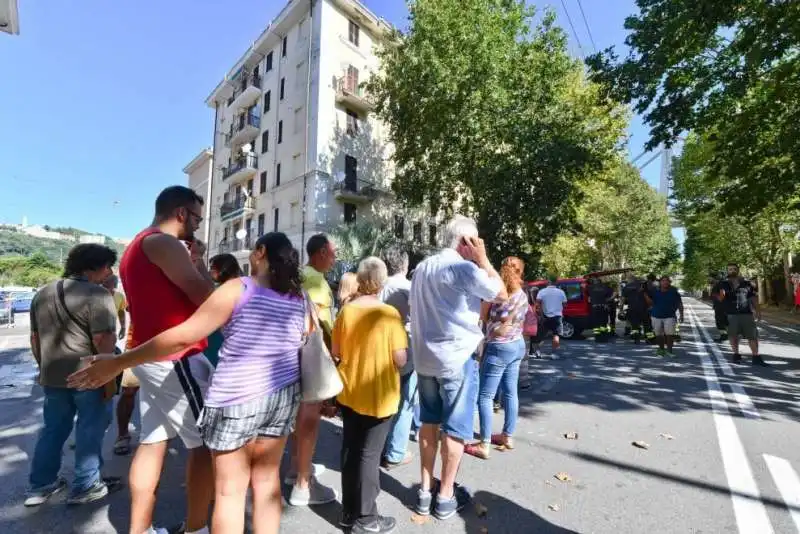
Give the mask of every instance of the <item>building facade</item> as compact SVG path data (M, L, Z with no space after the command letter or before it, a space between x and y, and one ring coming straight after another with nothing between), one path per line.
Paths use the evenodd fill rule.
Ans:
M429 216L396 209L389 187L394 174L387 128L375 116L364 83L379 66L375 51L392 29L356 0L290 1L205 101L215 112L214 156L209 241L212 253L232 252L242 261L257 237L269 231L284 231L304 256L304 242L313 234L326 231L340 224L366 221L393 229L397 236L435 242L436 231Z
M197 155L183 168L183 172L187 175L188 187L194 190L204 200L204 208L203 221L200 236L204 243L208 244L209 239L212 215L212 208L210 200L212 191L213 150L210 148L205 148Z

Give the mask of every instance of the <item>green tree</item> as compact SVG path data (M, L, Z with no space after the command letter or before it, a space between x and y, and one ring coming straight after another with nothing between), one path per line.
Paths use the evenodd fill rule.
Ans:
M706 285L709 273L723 270L726 263L731 261L741 264L746 271L768 281L784 278L787 284L784 261L788 253L798 248L797 236L800 231L800 212L792 208L789 201L781 200L768 203L755 215L730 214L724 210L725 203L724 186L730 178L714 171L712 162L718 142L693 134L688 137L681 154L674 159L672 171L676 215L687 229L684 264L687 288L696 289ZM766 286L768 298L772 298L772 286L769 282Z
M583 274L590 271L620 268L634 268L641 272L673 272L680 257L677 244L672 236L666 200L642 179L637 169L628 163L621 163L599 179L582 186L582 200L577 209L577 225L579 230L562 233L555 242L544 249L543 263L549 271L567 275Z
M600 88L584 79L582 66L568 55L566 34L555 25L552 10L534 20L535 11L520 0L417 0L410 3L410 30L379 51L382 70L367 84L380 118L388 124L396 172L393 188L399 199L411 206L430 205L432 213L459 211L476 218L482 235L488 236L490 253L494 262L509 254L520 256L534 269L538 261L538 250L574 222L578 182L602 170L617 154L627 117L623 109L600 97Z
M625 42L630 49L624 61L610 48L587 59L594 80L602 82L608 89L610 97L633 103L651 129L650 149L662 143L670 146L683 132L694 131L715 141L707 163L709 172L730 178L716 191L725 198L719 207L727 213L757 213L772 203L792 199L798 206L800 154L800 4L795 1L749 0L637 0L639 13L626 19L625 28L631 32Z
M45 255L40 252L29 257L17 256L12 256L0 257L0 286L11 285L19 285L24 286L37 287L59 278L61 274L61 268L56 264L49 261Z

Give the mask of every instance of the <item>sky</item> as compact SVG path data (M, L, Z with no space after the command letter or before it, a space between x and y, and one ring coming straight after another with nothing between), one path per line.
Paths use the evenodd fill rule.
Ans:
M166 186L187 181L181 169L204 148L212 145L213 113L204 100L252 42L286 3L282 0L140 0L136 2L109 2L105 0L82 0L78 2L42 2L19 0L20 36L0 35L0 223L20 223L25 216L30 224L69 226L118 237L130 237L150 222L155 196ZM581 0L596 49L625 45L624 17L636 12L634 0ZM570 39L570 51L577 56L594 50L576 0L552 0L534 3L539 8L552 7ZM400 28L407 26L407 10L404 0L361 0L375 13ZM647 130L635 116L629 129L631 158L639 155L647 138ZM659 159L642 172L651 184L658 185ZM565 14L564 5L573 22L574 35Z

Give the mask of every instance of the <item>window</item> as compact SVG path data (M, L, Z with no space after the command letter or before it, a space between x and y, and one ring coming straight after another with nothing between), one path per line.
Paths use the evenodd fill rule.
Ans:
M306 76L304 73L305 62L301 62L296 66L295 79L295 88L299 90L303 88L307 81Z
M276 167L276 174L275 187L276 187L280 186L281 180L281 163L278 163Z
M264 153L268 152L269 148L269 132L268 130L264 132L263 131L261 138L261 152Z
M253 179L249 179L247 183L246 189L251 197L254 192L254 181Z
M229 106L233 103L234 99L234 97L232 96L228 98L227 102L227 106Z
M267 173L268 172L264 171L260 173L260 193L262 193L266 192L267 188Z
M348 191L357 191L357 169L358 163L356 158L349 155L345 155L345 189Z
M358 25L352 21L349 21L348 36L348 40L357 47L359 46L360 29Z
M352 93L357 93L358 88L359 72L357 68L351 65L347 69L346 73L345 86L345 90Z
M264 98L263 109L264 113L266 113L270 111L271 107L271 90L269 90L265 92Z
M287 53L287 38L288 37L284 36L282 42L282 50L281 55L282 57L286 57Z
M345 203L344 206L344 222L347 224L355 223L357 215L357 208L355 204Z
M283 122L281 119L278 124L278 135L277 142L278 144L282 143L283 137Z
M269 53L266 57L266 72L272 71L273 67L273 52L269 52Z
M281 78L280 83L280 91L279 98L280 100L284 100L285 94L285 78Z
M413 239L414 242L421 243L422 241L422 222L415 222L412 227Z
M260 214L258 217L257 229L258 233L259 238L260 236L264 235L265 229L265 214Z
M279 208L274 208L273 213L273 219L274 223L273 230L277 232L279 227Z
M578 282L571 282L567 283L562 283L557 286L564 291L567 297L568 301L579 301L583 300L583 293L581 289L581 284Z
M290 205L290 226L295 227L298 223L298 215L299 207L298 202L292 202Z
M405 221L403 215L394 215L394 235L401 240L404 236L404 232L405 228L404 229Z
M249 276L250 274L250 267L249 263L245 263L242 268L244 276Z
M358 131L358 114L348 109L346 112L347 117L346 128L346 134L353 136L357 135Z
M429 224L429 245L435 247L438 245L437 240L437 226L434 224Z

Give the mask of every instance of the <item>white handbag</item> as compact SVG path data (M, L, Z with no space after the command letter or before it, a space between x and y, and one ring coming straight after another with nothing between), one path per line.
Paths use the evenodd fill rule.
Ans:
M304 294L305 304L310 318L310 322L313 328L306 338L300 352L301 389L303 402L318 402L330 399L342 392L344 386L335 364L325 343L322 329L319 323L316 307L305 292Z

